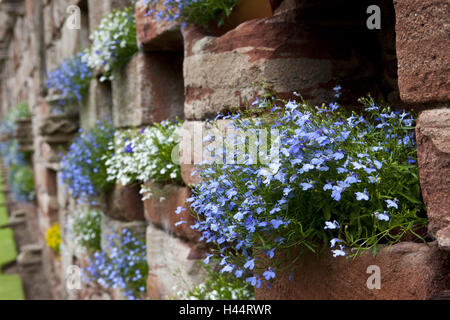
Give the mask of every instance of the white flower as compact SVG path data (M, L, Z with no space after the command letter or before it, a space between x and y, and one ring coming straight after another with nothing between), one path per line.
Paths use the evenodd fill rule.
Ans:
M181 126L181 124L173 124L168 121L164 121L158 124L139 130L135 130L117 131L114 141L111 142L109 148L114 151L111 157L105 161L107 169L108 180L112 181L116 180L125 185L135 181L142 181L167 182L167 172L171 180L175 180L181 176L179 165L175 165L172 161L171 152L178 142L178 140L173 138L176 132ZM145 200L152 196L152 191L142 185L140 192ZM133 146L133 152L129 153L125 152L125 147L130 144Z

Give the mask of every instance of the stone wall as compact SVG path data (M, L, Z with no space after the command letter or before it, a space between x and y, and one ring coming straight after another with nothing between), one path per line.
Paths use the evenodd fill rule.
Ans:
M179 23L159 22L147 15L139 0L136 6L138 53L120 70L116 70L114 81L101 83L97 76L92 80L84 101L74 109L80 112L54 116L55 99L45 91L45 73L89 44L88 35L112 9L127 6L127 0L26 0L3 2L0 6L0 116L4 116L9 108L24 100L32 106L34 142L33 164L36 184L38 228L43 242L45 231L55 222L63 223L78 207L59 178L60 151L65 150L79 128L86 129L95 126L97 120L111 119L117 129L138 128L167 119L183 118L187 129L205 125L205 121L228 107L240 107L252 102L262 90L253 84L264 80L269 87L288 99L295 90L311 103L326 102L334 99L333 87L339 82L343 88L343 103L353 102L370 91L377 99L421 109L431 109L421 113L416 130L422 190L430 221L431 245L402 243L392 249L384 248L375 262L369 255L349 265L344 262L331 268L328 256L315 261L312 256L298 271L293 281L282 279L270 289L264 288L256 291L256 297L263 299L427 299L449 287L447 258L450 245L450 171L450 115L449 59L448 2L439 0L416 1L412 0L380 1L383 14L382 30L368 30L365 26L365 10L372 1L360 1L355 5L342 0L326 1L271 1L272 6L254 20L240 21L213 32L191 25L183 29ZM205 248L198 244L199 235L188 227L195 221L188 215L188 223L175 228L174 210L191 195L188 187L173 185L156 186L164 196L164 200L151 199L141 202L138 187L117 185L99 204L103 211L103 235L130 227L146 238L149 273L147 288L149 299L167 299L174 295L181 278L190 285L199 284L204 274L197 264L205 255ZM122 297L120 293L91 286L75 295L63 289L66 268L73 264L86 265L86 257L77 253L69 237L63 232L64 255L60 262L48 250L44 251L49 271L55 273L60 290L55 297L75 299L112 299ZM386 289L377 293L351 291L351 281L363 281L367 265L377 262L386 270ZM67 7L73 3L81 8L81 30L70 30L67 26ZM184 183L188 186L199 181L190 175L194 164L184 163L182 169ZM320 284L325 277L333 286Z

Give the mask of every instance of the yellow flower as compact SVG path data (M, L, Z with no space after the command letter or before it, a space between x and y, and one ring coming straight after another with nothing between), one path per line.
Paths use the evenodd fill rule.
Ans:
M46 237L46 241L48 246L57 254L59 254L60 250L61 238L60 228L59 223L57 223L47 230Z

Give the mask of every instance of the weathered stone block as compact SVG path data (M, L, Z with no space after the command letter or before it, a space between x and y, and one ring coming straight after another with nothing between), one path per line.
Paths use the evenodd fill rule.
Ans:
M450 119L450 109L436 109L422 112L418 118L416 128L417 152L421 188L424 201L427 207L427 214L429 221L429 231L434 237L437 231L446 228L450 225Z
M37 199L37 203L40 211L45 221L50 225L58 221L58 209L59 209L57 196L56 191L56 172L48 168L43 162L38 162L34 164L35 187ZM47 228L42 229L46 230Z
M169 299L175 295L178 290L193 288L192 286L200 284L204 278L205 274L198 260L189 260L190 253L193 248L191 245L171 236L167 233L150 224L147 229L147 256L149 268L149 275L147 285L148 295L150 299Z
M450 226L447 227L439 230L436 235L436 238L440 249L450 251Z
M183 106L184 100L183 89L182 64L182 55L171 53L138 53L131 60L121 71L115 73L112 83L113 101L113 122L116 127L121 127L140 126L157 122L167 119L172 119L183 116Z
M450 83L447 78L450 71L450 43L449 39L450 27L449 21L450 5L447 0L399 0L394 2L396 18L396 35L398 66L398 82L401 99L406 102L415 103L442 101L450 101Z
M180 144L179 143L180 166L182 179L187 186L198 184L201 180L197 171L196 166L204 161L208 161L212 159L212 151L223 146L226 138L238 132L233 130L231 120L218 120L216 124L211 122L195 121L185 121L182 126L179 132Z
M106 196L106 200L107 206L105 212L105 214L112 218L123 221L144 221L144 205L141 199L140 190L140 185L132 185L122 186L121 184L117 184L113 190L108 194Z
M80 126L85 130L96 126L97 120L104 121L106 120L111 121L112 119L112 101L111 82L101 82L96 78L91 80L87 93L86 99L86 103L80 104Z
M191 26L183 31L185 42L185 61L184 65L185 87L185 117L190 120L201 120L209 117L214 117L217 112L222 111L224 106L233 107L242 106L247 102L251 102L262 90L251 84L265 80L268 85L280 93L285 94L294 91L302 92L307 99L313 96L320 96L327 97L327 93L324 89L331 79L332 73L332 65L330 61L306 51L302 47L302 42L307 43L308 39L299 31L294 10L289 14L245 22L235 29L218 38L206 35L201 29ZM315 45L310 41L309 45Z
M198 147L203 148L203 139L206 123L201 121L185 121L182 126L181 130L179 132L180 142L179 146L180 162L181 175L183 180L186 185L195 185L201 181L199 176L196 171L195 164L201 163L203 155L202 152Z
M70 19L66 19L60 30L61 30L61 36L60 41L56 42L58 57L62 60L67 59L71 57L78 52L89 46L89 38L88 17L81 11L80 18L80 29L70 29L70 23L74 23ZM69 14L65 13L64 17ZM66 10L68 6L63 9Z
M38 122L38 133L40 138L44 144L40 146L42 154L47 163L57 163L60 161L61 153L61 148L69 144L78 132L79 120L79 115L76 113L68 113L66 114L52 115L41 118Z
M296 1L292 7L282 4L272 17L247 21L220 37L209 36L202 28L190 26L183 30L185 49L184 73L185 77L185 115L187 120L200 120L213 117L225 107L234 108L245 105L263 92L261 82L263 81L282 98L294 98L293 92L299 92L305 100L313 104L335 101L333 89L338 78L344 90L340 102L345 103L350 102L354 104L357 98L370 92L380 92L378 81L383 66L380 60L381 50L378 37L365 26L359 14L367 9L363 1L351 6L345 6L337 2L326 2L310 1L300 3Z
M189 206L185 204L185 200L191 196L191 192L188 188L169 184L163 185L146 182L146 186L151 188L153 195L148 199L144 201L145 216L148 221L162 228L168 232L173 233L179 237L189 240L195 243L201 237L200 233L196 232L189 227L195 223L195 218L190 214ZM186 209L186 210L177 215L174 211L180 206ZM186 221L188 222L175 227L175 223L181 221Z
M342 299L355 300L418 300L429 299L443 290L450 287L449 265L450 257L448 253L439 250L436 242L428 244L405 242L390 247L382 245L376 257L367 252L353 261L341 257L333 258L330 252L324 253L318 257L309 253L301 256L297 267L292 275L292 280L289 280L289 274L283 275L269 288L263 286L255 291L257 299L320 300L338 300ZM369 278L373 272L368 272L368 267L374 265L380 267L381 285L380 289L369 289L367 285Z
M46 46L48 46L51 42L55 33L56 33L56 28L54 24L52 14L53 8L53 4L51 3L43 7L44 32L44 41Z
M141 0L136 3L136 21L137 35L139 47L146 51L183 51L183 38L182 36L179 22L168 22L165 20L157 21L152 15L146 15L149 9L149 5L144 5L144 2Z
M14 134L14 137L17 141L19 149L19 151L24 152L34 151L33 150L34 146L33 144L33 140L32 123L31 119L21 119L16 121L16 126Z

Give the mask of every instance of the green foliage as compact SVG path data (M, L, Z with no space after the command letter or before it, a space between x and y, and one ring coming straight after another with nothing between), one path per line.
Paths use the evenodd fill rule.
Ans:
M216 21L218 26L222 26L226 18L231 14L232 10L239 0L207 0L203 1L193 1L191 5L185 7L183 11L183 17L184 21L190 22L202 26L208 26L211 21Z
M5 119L6 121L13 122L20 119L27 119L31 117L29 106L27 102L22 102L10 109Z

